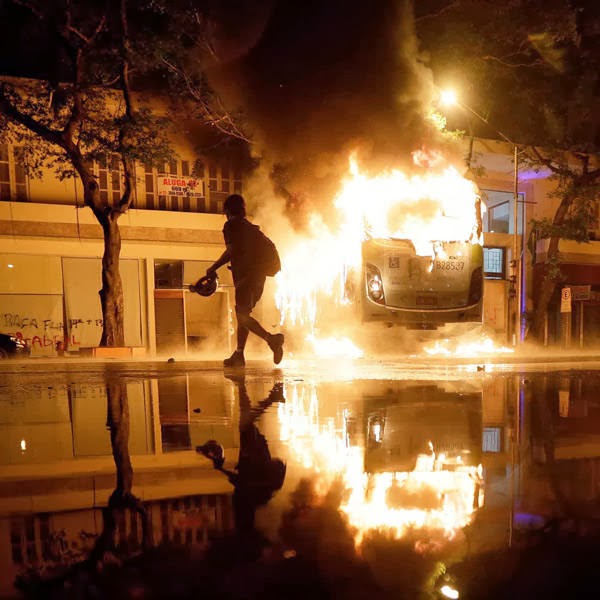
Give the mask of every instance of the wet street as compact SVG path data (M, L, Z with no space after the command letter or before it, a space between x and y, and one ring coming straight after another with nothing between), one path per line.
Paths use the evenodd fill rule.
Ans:
M36 361L0 362L0 597L186 598L208 593L220 598L522 598L592 597L600 582L600 396L600 365L589 355L569 362L546 359L478 362L435 358L397 361L284 361L281 370L250 362L247 369L224 372L218 362L131 362Z

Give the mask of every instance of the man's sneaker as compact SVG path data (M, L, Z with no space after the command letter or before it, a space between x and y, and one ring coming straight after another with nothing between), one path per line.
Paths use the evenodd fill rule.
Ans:
M270 348L273 352L273 359L275 364L279 364L282 360L283 354L284 334L274 334L269 336L268 340L268 344Z
M225 359L223 362L224 367L241 367L245 366L245 361L243 352L235 350L230 357Z

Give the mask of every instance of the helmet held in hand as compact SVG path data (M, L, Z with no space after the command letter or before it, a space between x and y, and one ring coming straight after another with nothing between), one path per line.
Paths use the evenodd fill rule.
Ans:
M207 275L205 275L196 282L197 283L189 285L189 290L198 294L204 297L208 297L215 293L218 287L218 279L216 275L212 277Z

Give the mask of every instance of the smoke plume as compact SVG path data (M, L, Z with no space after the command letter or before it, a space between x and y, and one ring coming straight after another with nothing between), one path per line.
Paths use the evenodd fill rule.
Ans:
M405 167L411 152L432 139L433 131L425 116L425 107L429 106L433 89L430 73L419 60L410 4L407 0L369 2L353 0L263 0L252 14L243 10L239 19L222 26L217 51L221 62L211 77L232 110L241 110L254 143L253 149L269 175L275 193L285 201L285 213L299 226L299 217L317 210L327 219L332 199L348 166L347 161L350 151L358 148L361 165L366 168Z

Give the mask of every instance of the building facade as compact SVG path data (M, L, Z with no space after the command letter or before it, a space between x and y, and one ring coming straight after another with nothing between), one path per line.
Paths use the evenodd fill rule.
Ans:
M135 353L161 353L202 349L205 340L227 347L231 302L229 272L223 270L220 293L209 299L184 294L184 285L195 282L222 251L223 202L228 194L242 191L241 173L228 165L182 159L168 164L160 171L144 165L136 165L136 185L133 206L119 221L123 240L120 265L124 291L126 345ZM98 295L101 285L102 230L89 209L83 206L79 182L74 180L59 181L48 171L40 180L25 177L20 148L3 144L0 151L0 332L24 338L31 347L33 356L54 356L58 353L84 353L98 346L102 329L102 318ZM123 181L118 161L102 161L95 165L101 194L111 200L121 196Z
M126 345L130 354L165 355L195 352L226 352L231 349L233 329L233 302L230 272L222 268L219 292L208 299L185 292L185 286L197 280L222 251L222 203L229 193L243 191L242 173L231 165L199 160L187 146L178 153L183 157L159 170L137 163L133 207L119 220L122 234L121 271L124 285ZM87 207L83 207L80 183L74 179L60 181L49 171L40 180L27 177L23 163L23 148L0 144L0 332L26 339L34 357L92 353L100 339L103 324L98 293L101 283L102 230ZM476 181L482 194L484 243L484 326L499 342L514 343L526 335L527 316L533 308L534 291L543 275L545 241L539 242L534 265L527 244L531 218L551 217L557 205L548 173L517 172L518 199L515 206L515 173L511 147L503 142L476 140L472 165L480 168ZM546 343L565 344L565 321L570 321L571 345L585 347L598 343L600 314L600 241L585 244L563 241L560 246L566 279L562 287L572 287L575 293L568 319L561 311L560 288L551 304ZM105 160L95 165L101 193L109 200L120 196L123 181L118 160ZM600 231L593 230L590 237L600 237Z

